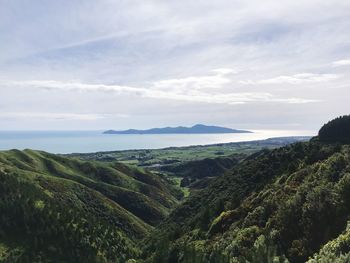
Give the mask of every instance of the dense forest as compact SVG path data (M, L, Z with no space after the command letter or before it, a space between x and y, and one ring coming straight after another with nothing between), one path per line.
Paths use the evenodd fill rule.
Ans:
M238 162L247 156L244 154L236 154L227 157L207 158L200 160L190 161L188 162L170 165L166 165L159 168L161 171L182 178L180 186L184 187L188 187L191 189L205 188L211 181L214 178L224 174L235 166Z
M168 178L160 174L112 161L107 162L87 161L30 150L20 151L14 150L0 153L0 262L101 262L180 263L256 263L346 262L350 262L350 144L350 116L344 116L325 124L321 129L318 136L307 142L298 142L275 149L264 149L242 158L235 156L191 161L171 168L171 173L182 178L186 186L200 182L205 178L211 178L184 199L182 191Z
M160 221L164 219L183 194L161 177L135 168L131 168L118 163L106 164L91 161L87 162L36 151L27 150L23 151L14 150L0 153L0 262L124 262L129 258L137 257L140 253L139 243Z
M146 262L292 262L350 262L350 244L348 222L350 215L350 146L343 143L350 138L350 133L340 133L339 141L335 135L330 141L315 137L309 142L297 143L274 150L264 150L249 157L234 167L231 172L214 180L210 186L190 196L185 202L175 209L150 237L144 250ZM338 130L343 126L348 127L350 118L344 117L334 121L325 125L328 134L334 134L332 127Z
M322 127L319 132L318 136L321 141L332 142L337 142L350 143L350 117L349 115L345 115L337 118L329 122Z

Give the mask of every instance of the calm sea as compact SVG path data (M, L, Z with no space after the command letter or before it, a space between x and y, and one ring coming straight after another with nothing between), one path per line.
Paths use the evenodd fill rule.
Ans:
M0 150L19 149L25 149L27 148L47 151L53 153L81 153L103 151L123 150L134 149L150 149L163 148L173 146L185 146L223 143L266 139L274 137L295 136L312 136L315 134L311 131L297 131L275 130L258 130L253 133L239 134L178 134L146 135L112 135L102 134L102 131L0 131Z

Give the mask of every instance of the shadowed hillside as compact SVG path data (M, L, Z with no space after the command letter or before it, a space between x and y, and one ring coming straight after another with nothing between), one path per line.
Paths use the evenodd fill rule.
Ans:
M209 187L191 195L188 200L174 210L171 214L152 235L145 247L145 257L147 262L287 262L306 262L309 258L311 262L348 262L350 246L347 224L350 217L350 145L337 143L320 142L318 137L309 142L299 143L273 150L264 150L253 155L235 166L229 173L213 180Z
M335 119L329 122L322 127L319 132L318 136L321 141L332 142L337 142L350 143L350 117L349 115L347 116L342 116Z
M188 187L196 189L206 187L212 178L222 175L226 172L234 167L238 162L247 156L243 154L239 155L238 154L233 156L228 157L208 158L201 160L192 161L178 164L165 166L161 167L161 170L170 174L182 177L181 184L182 187Z
M343 140L345 133L338 133L332 141L317 136L308 142L300 142L275 149L264 149L243 158L225 157L190 161L166 167L176 176L191 180L192 186L200 183L203 189L195 191L180 204L181 192L162 177L143 170L115 162L84 161L31 150L20 151L14 150L0 153L0 262L125 262L129 259L142 263L247 263L251 263L349 262L350 255L350 243L348 223L350 219L350 145ZM340 126L327 125L329 135ZM342 119L342 126L348 127L347 119Z

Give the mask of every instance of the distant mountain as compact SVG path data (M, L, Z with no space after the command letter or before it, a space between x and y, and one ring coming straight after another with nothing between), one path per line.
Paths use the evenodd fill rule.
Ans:
M104 132L104 134L203 134L226 133L251 133L250 131L233 129L229 128L222 127L216 126L208 126L200 124L198 124L191 127L181 127L183 126L176 127L154 128L146 130L140 130L132 129L121 131L109 130Z

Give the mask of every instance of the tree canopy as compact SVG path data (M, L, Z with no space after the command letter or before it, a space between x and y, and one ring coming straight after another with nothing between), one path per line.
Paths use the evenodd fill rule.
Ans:
M335 142L350 143L350 115L346 115L337 118L325 124L319 131L319 139L322 141L331 142Z

